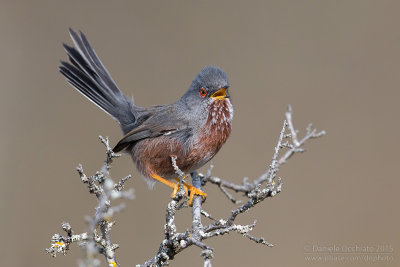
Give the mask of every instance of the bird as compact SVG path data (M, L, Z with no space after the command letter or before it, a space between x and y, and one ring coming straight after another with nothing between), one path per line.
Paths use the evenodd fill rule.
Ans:
M230 95L228 91L230 86L227 74L219 67L210 65L203 68L194 78L186 92L176 101L170 104L141 107L135 104L133 99L128 99L118 87L108 71L83 33L69 29L69 33L73 42L73 46L62 43L70 62L61 61L59 68L60 73L66 78L67 82L79 92L118 122L122 131L123 136L113 149L115 153L122 152L130 155L139 172L151 185L158 181L172 188L173 192L171 197L175 197L179 187L179 180L170 157L175 157L177 166L185 173L192 173L210 161L217 153L228 138L232 129L232 122L234 113ZM184 181L183 185L186 193L189 197L189 205L192 205L194 195L201 195L204 200L208 194Z

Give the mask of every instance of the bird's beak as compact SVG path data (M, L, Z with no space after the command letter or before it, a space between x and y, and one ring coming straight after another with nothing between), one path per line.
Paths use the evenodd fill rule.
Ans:
M211 98L223 100L227 97L230 97L227 94L227 88L220 88L220 89L213 93L210 97Z

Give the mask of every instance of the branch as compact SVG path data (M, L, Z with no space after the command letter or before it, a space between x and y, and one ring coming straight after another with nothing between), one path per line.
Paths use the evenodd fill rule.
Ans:
M244 193L248 200L242 205L232 211L230 216L226 219L215 220L208 212L201 209L202 198L199 195L194 197L192 212L192 227L184 232L178 234L174 219L176 215L177 207L186 206L178 203L183 200L182 195L178 198L171 201L168 205L166 215L165 236L156 255L145 263L137 266L162 266L169 265L169 261L174 259L175 256L184 250L193 245L197 246L202 250L201 255L204 260L204 266L211 267L211 261L214 249L205 244L204 240L234 232L238 233L252 241L270 247L274 246L262 237L258 238L248 234L256 226L256 222L246 225L239 225L234 223L238 215L242 214L249 210L259 203L270 197L274 196L281 192L282 188L282 180L280 177L276 178L280 167L287 162L288 159L296 153L305 151L302 147L308 140L319 137L326 133L323 131L317 133L316 129L312 129L311 123L307 128L307 134L299 141L297 138L297 132L294 128L292 120L292 108L289 106L286 112L286 119L283 124L269 167L260 177L250 183L246 177L241 184L236 184L220 178L211 175L213 165L211 164L206 176L200 173L192 173L192 182L194 187L199 188L209 182L218 186L223 194L232 202L236 204L240 203L227 190ZM172 157L172 164L181 181L185 174L180 170L176 163L176 158ZM201 221L201 215L214 221L204 227ZM279 156L284 148L287 151L281 156Z
M89 226L88 231L74 236L70 223L62 222L62 229L67 233L66 237L55 233L51 240L51 247L45 250L55 258L58 252L65 255L71 243L78 242L83 249L85 254L85 260L80 263L80 266L100 266L100 262L96 257L97 254L104 254L109 266L118 266L117 262L115 258L115 251L120 245L111 243L111 229L115 222L111 220L112 216L124 208L124 204L117 206L111 206L111 200L120 198L133 199L134 197L132 189L128 191L123 191L124 184L132 176L123 177L116 185L110 177L109 172L113 159L121 156L113 152L110 147L108 138L99 137L106 148L106 158L105 163L102 168L93 175L89 177L83 171L82 165L78 165L77 170L82 182L87 185L90 194L94 194L98 200L98 205L92 218L88 220Z
M242 204L231 211L230 216L225 219L217 219L202 208L203 197L197 195L193 196L192 209L192 218L191 227L182 232L178 231L175 221L178 211L188 207L188 187L184 182L185 176L190 175L183 173L177 164L177 157L171 157L171 163L179 179L179 186L175 191L175 197L168 203L165 216L164 235L157 252L154 256L139 266L166 266L182 251L192 246L201 248L200 254L204 261L204 266L211 267L211 261L215 250L204 242L208 239L235 232L256 243L270 247L274 246L262 237L254 237L250 233L256 225L256 220L252 223L243 225L235 223L237 217L268 198L276 196L282 189L282 180L278 175L279 169L295 154L305 152L303 145L309 140L323 136L325 131L318 132L309 123L304 137L300 139L292 121L292 110L290 105L285 114L285 119L272 155L272 159L266 171L259 177L251 181L245 177L241 184L236 184L224 179L212 175L212 163L206 175L195 172L191 174L193 187L200 189L208 183L216 185L229 200L235 204ZM111 219L113 215L123 209L125 205L111 206L111 200L118 198L133 198L133 191L124 191L124 184L131 176L126 176L116 183L110 178L109 172L113 159L121 155L114 153L109 145L108 138L99 138L106 148L106 160L101 170L89 177L85 174L81 165L76 169L83 183L87 185L90 194L94 194L98 201L95 213L88 221L88 231L80 234L75 234L68 222L62 222L62 228L66 235L54 234L51 240L51 247L45 250L54 257L59 253L66 254L72 243L78 242L85 252L85 260L81 262L80 266L99 266L100 261L96 258L97 254L102 254L106 259L109 266L118 266L114 251L120 246L111 242L111 230L114 223ZM243 194L245 198L244 204L234 196L234 192ZM202 225L202 216L211 220L209 224Z
M302 147L308 140L320 137L326 134L325 130L318 132L315 128L313 129L310 123L306 129L306 135L299 141L297 137L297 132L294 128L292 120L292 107L289 105L285 114L286 119L279 138L278 143L275 149L271 165L269 169L256 179L249 183L248 178L244 178L241 184L236 184L218 177L212 176L210 171L203 180L203 186L208 182L216 185L220 188L228 189L237 192L241 192L247 195L254 190L259 185L271 180L271 178L279 169L283 165L295 154L304 152L306 151ZM278 160L277 158L281 149L288 149ZM287 139L291 139L291 142L282 142ZM285 132L289 131L289 133Z

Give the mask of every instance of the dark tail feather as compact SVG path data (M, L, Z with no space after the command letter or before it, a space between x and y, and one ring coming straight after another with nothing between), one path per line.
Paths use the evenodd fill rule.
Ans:
M73 87L115 119L119 123L124 134L128 132L133 128L136 121L134 113L135 106L134 103L126 98L117 86L108 72L98 57L83 33L78 34L70 28L70 34L76 48L63 44L69 58L70 63L62 61L59 70L65 76L67 80Z

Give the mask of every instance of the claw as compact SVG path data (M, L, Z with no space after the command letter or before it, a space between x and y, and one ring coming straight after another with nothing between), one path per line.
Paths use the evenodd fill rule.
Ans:
M186 193L187 196L188 191L190 191L188 205L192 207L194 195L199 195L203 197L203 200L205 200L207 196L208 195L201 190L185 182L183 182ZM174 179L177 180L179 186L179 180L178 178ZM187 176L186 176L182 179L184 180Z
M179 190L179 181L178 183L174 183L173 190L172 195L171 193L171 198L175 198L177 193ZM183 187L185 191L185 195L188 195L188 189L184 184Z
M207 195L206 193L205 193L201 190L191 185L188 185L190 192L188 204L190 206L192 206L193 202L194 195L198 195L202 197L204 201L206 199Z
M194 195L197 195L202 196L203 200L205 200L207 196L208 195L201 190L185 182L183 182L183 186L185 191L185 195L189 195L189 198L188 205L192 207ZM153 174L152 177L157 180L163 183L172 188L173 188L173 191L171 195L172 198L175 198L177 193L179 189L179 179L177 178L176 177L177 183L172 182L163 178L156 174ZM186 177L186 175L183 179L183 181Z

